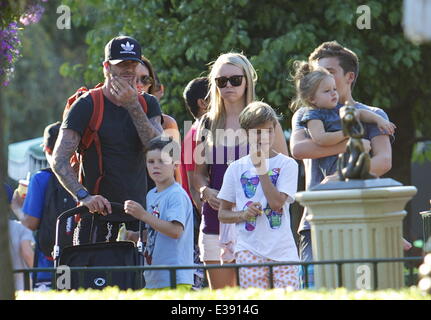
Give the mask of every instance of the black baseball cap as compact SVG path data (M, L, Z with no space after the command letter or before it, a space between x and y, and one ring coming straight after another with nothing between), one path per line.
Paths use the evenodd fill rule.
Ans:
M49 152L47 153L52 154L59 132L61 126L61 122L57 121L57 122L51 124L46 127L44 131L43 140L43 145L44 151Z
M138 42L134 38L126 36L120 36L112 39L106 44L105 49L105 61L108 61L112 64L117 64L123 61L130 60L137 61L143 63L141 59L141 47Z

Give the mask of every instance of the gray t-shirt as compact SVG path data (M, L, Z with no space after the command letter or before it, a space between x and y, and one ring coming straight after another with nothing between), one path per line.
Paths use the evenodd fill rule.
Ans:
M32 231L18 222L14 220L9 220L10 249L12 260L12 266L14 270L21 269L25 269L29 268L25 261L21 255L21 244L23 241L30 240L31 242L35 242ZM24 277L23 273L18 273L14 275L15 281L15 290L24 290Z
M340 108L344 106L342 104L338 104L335 108L331 109L322 109L307 107L303 107L304 111L302 114L302 119L300 124L306 128L308 128L308 121L313 120L319 120L323 123L325 132L334 132L342 130L342 127L339 114ZM323 157L315 160L318 162L319 169L321 170L324 177L334 174L336 172L338 155L330 155L332 156Z
M336 156L331 156L327 158L332 160L330 161L319 161L319 159L304 159L303 162L305 170L305 185L307 190L321 182L325 177L324 172L326 171L328 175L332 174L334 170L334 165L336 162ZM307 118L303 114L310 110L305 108L301 108L295 112L292 118L292 132L304 129L308 135L306 127L303 120ZM371 141L371 139L382 134L381 132L375 124L367 123L363 123L364 129L365 130L364 139L367 139ZM359 103L355 103L354 107L358 109L366 109L376 113L388 121L388 115L380 108L372 107ZM299 227L298 232L311 229L309 223L305 218L307 214L307 208L304 208L304 212ZM343 105L337 105L337 110ZM339 122L341 127L341 119L338 117ZM333 117L330 117L332 122L334 121ZM328 125L324 123L325 129ZM322 168L322 166L329 166L326 168Z
M146 264L158 265L181 266L193 264L193 210L191 201L184 189L176 182L159 193L156 187L149 191L147 197L147 209L151 214L164 221L177 221L182 225L184 230L179 238L175 239L156 230L150 226L149 227L145 251ZM170 276L168 270L146 270L144 274L146 282L146 288L152 289L170 287ZM177 270L176 275L177 284L193 284L193 269L185 269L183 270Z

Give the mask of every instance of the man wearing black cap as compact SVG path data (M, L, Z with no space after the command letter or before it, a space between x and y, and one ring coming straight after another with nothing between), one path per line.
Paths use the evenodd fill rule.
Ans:
M83 176L83 184L79 182L76 174L70 165L69 161L71 157L78 148L81 138L88 126L93 108L93 102L90 94L85 94L75 101L63 122L53 156L53 168L58 178L66 189L83 205L87 206L91 212L106 215L112 212L109 201L122 203L127 200L134 200L145 206L146 186L146 178L144 148L152 138L161 134L160 118L161 112L157 99L149 94L143 94L147 105L147 113L144 112L138 100L138 92L136 88L136 69L141 60L141 48L138 42L131 37L121 36L112 39L105 47L105 60L103 64L103 69L105 80L102 88L104 105L103 119L98 133L103 157L103 175L100 181L99 190L96 195L95 189L96 181L100 175L97 155L94 144L85 152L82 162ZM104 222L97 222L97 241L110 241L115 240L118 232L118 225ZM80 221L78 243L84 243L89 241L89 231L93 222L93 218L85 218Z

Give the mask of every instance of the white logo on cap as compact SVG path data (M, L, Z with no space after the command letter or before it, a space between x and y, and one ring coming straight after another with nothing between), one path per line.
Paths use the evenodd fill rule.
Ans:
M127 43L125 44L121 44L121 46L124 51L120 51L120 54L126 53L127 54L131 54L129 53L136 54L133 50L134 48L134 44L130 44L127 40Z

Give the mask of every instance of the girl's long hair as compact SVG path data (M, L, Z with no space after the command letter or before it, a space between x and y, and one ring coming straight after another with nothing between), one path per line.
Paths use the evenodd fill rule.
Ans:
M246 82L245 101L244 108L250 103L255 100L255 85L257 81L257 74L254 68L248 59L243 54L231 52L220 55L212 65L208 78L209 78L209 91L210 99L208 112L206 116L210 123L209 129L211 133L212 137L216 137L216 129L225 129L226 111L223 99L222 98L217 87L215 80L221 67L226 64L231 64L243 70ZM211 142L211 139L207 139L207 142Z

